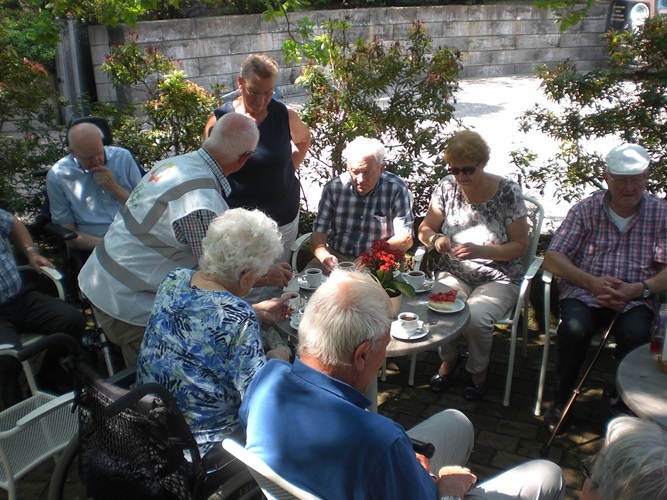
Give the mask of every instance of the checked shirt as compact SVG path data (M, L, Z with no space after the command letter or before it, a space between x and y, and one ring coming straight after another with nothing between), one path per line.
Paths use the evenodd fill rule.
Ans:
M608 204L608 195L606 191L599 191L572 207L550 243L549 250L560 252L569 258L572 263L582 270L595 276L610 275L628 283L634 283L646 280L661 271L667 262L667 203L645 192L638 212L622 232L610 218ZM591 307L597 307L594 295L562 279L560 299L571 298L579 299ZM625 311L643 303L653 310L656 306L656 296L646 299L634 299L626 304Z
M325 185L318 209L318 214L313 226L313 231L327 233L327 246L340 253L357 256L369 250L373 241L379 239L387 239L396 235L412 234L413 217L410 197L406 184L398 176L384 171L374 189L365 196L361 196L356 193L349 173L345 172Z

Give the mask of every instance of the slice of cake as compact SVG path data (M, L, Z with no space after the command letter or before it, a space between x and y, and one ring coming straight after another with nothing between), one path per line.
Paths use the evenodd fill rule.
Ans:
M428 299L428 305L433 309L440 311L450 311L453 309L457 294L458 290L454 289L447 292L441 292L430 295Z

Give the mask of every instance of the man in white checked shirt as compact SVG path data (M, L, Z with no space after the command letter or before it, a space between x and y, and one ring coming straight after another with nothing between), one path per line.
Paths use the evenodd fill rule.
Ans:
M384 238L392 248L407 251L413 244L412 231L413 219L411 198L405 182L397 176L384 170L385 149L379 140L357 136L343 151L343 157L347 163L347 171L327 183L324 188L311 238L311 247L315 258L308 267L320 267L328 274L339 261L354 261L364 252L369 251L373 241Z

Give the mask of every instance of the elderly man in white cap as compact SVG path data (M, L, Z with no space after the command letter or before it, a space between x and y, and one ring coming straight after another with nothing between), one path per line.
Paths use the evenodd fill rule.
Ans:
M572 392L594 331L601 327L607 329L617 309L623 310L611 331L616 340L616 363L637 346L649 342L651 326L658 303L658 294L667 289L667 206L664 201L645 192L649 173L650 156L642 146L625 144L612 150L607 156L604 177L609 189L596 192L573 207L555 234L545 255L544 267L560 277L560 295L561 323L558 328L556 346L557 354L555 398L544 419L545 428L552 433Z

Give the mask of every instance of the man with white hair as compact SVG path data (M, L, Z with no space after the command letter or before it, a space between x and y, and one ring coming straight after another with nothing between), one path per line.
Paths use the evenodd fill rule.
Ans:
M310 241L315 258L309 267L320 267L329 273L339 261L355 261L362 253L370 250L372 242L379 239L385 239L392 248L407 251L413 244L412 231L413 219L411 198L405 182L397 176L385 171L385 149L379 140L357 136L342 152L347 164L347 171L327 183L324 188Z
M259 133L254 120L236 113L230 113L216 123L211 134L198 151L160 161L142 179L79 274L79 286L92 304L102 328L111 341L121 346L124 359L128 365L136 364L137 356L158 287L167 275L176 267L195 268L202 254L201 242L211 221L229 208L224 198L231 190L225 177L239 170L253 153L258 141ZM292 277L288 264L272 265L267 275L258 280L257 285L285 286ZM260 306L260 314L268 312ZM281 318L262 318L274 320Z
M335 271L312 295L299 325L298 358L293 365L273 359L257 372L245 394L239 413L247 437L246 449L259 457L278 474L294 484L324 499L461 499L499 498L508 499L563 499L565 484L562 472L556 464L545 460L530 461L481 484L476 484L476 477L465 465L473 449L474 429L470 421L458 410L442 411L407 432L400 425L381 415L365 410L371 403L364 395L385 359L393 313L388 295L373 278L363 273ZM411 438L434 444L435 453L431 460L414 452Z
M72 126L68 132L69 154L57 162L47 173L46 185L52 222L63 226L76 232L78 237L67 242L70 248L83 251L87 253L93 249L106 233L116 214L127 200L131 192L140 181L142 176L139 168L131 153L123 148L103 145L102 132L95 124L83 122Z
M545 256L544 267L560 277L560 300L561 322L558 328L556 346L557 361L556 366L557 383L554 401L544 417L546 430L553 432L572 393L592 337L596 329L608 327L617 310L622 310L611 332L616 338L616 367L628 352L650 340L650 330L658 303L659 294L667 289L667 206L664 201L645 192L649 173L650 156L643 147L633 144L625 144L614 149L607 155L604 176L608 189L596 192L570 209L566 218L555 233Z

